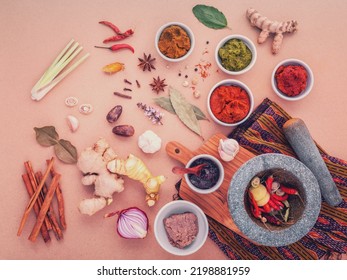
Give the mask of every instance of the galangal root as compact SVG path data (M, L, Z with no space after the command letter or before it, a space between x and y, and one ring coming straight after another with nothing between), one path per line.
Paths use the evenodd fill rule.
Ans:
M113 194L124 190L124 181L121 175L125 175L132 179L139 181L143 184L146 192L146 201L149 206L153 206L158 199L160 186L165 180L164 176L153 177L149 170L141 160L133 155L129 155L127 159L119 159L116 154L105 140L106 139L100 138L93 146L86 149L80 154L77 165L79 169L83 172L84 176L82 179L82 185L95 185L94 197L82 200L79 206L79 209L82 214L92 215L102 209L113 201Z
M261 44L265 42L270 33L274 33L275 34L272 45L272 53L277 54L280 50L283 38L283 33L291 33L295 32L299 29L297 28L298 24L296 20L292 20L279 22L270 20L267 17L263 16L254 9L252 8L248 8L246 14L247 17L250 21L251 25L256 27L262 30L259 35L258 39L258 43Z

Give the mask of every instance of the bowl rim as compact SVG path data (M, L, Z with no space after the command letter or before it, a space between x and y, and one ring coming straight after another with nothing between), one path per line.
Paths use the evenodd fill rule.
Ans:
M215 49L215 59L218 67L225 73L231 75L240 75L245 73L249 71L254 66L257 59L257 52L255 44L247 37L243 35L239 34L233 34L227 36L220 40ZM243 41L248 47L252 53L252 58L250 63L243 69L239 71L233 71L225 69L221 63L218 52L221 47L228 41L232 39L239 39Z
M212 119L218 124L229 127L234 127L244 122L249 118L252 113L254 105L254 97L252 92L247 85L240 81L235 79L226 79L216 83L211 89L208 95L207 100L207 106L208 112ZM249 97L250 101L250 108L248 113L243 119L238 122L234 123L226 123L220 120L214 115L210 106L210 99L215 89L222 85L234 85L244 88L247 93Z
M209 227L206 215L199 206L189 201L181 200L177 200L166 203L158 212L155 218L154 223L154 231L155 237L159 245L166 251L172 254L182 256L189 255L194 253L198 251L205 243L208 237ZM158 231L158 227L164 227L163 220L166 217L173 214L182 213L188 212L188 211L192 212L197 215L199 228L198 236L200 233L200 243L193 243L186 248L181 249L175 247L171 245L167 239L167 243L160 238ZM168 211L170 208L178 210L176 211L169 211L171 212L163 217L165 211ZM165 236L167 238L167 236L164 228ZM191 210L184 210L184 208L189 209ZM202 228L204 230L202 233ZM166 246L169 244L171 246Z
M190 28L190 27L183 23L182 22L172 21L173 22L168 22L159 27L155 36L155 47L159 55L165 60L171 62L179 62L184 60L185 59L192 53L195 46L195 37L193 32ZM166 56L159 50L158 43L160 36L164 29L173 25L177 25L184 29L187 33L190 38L191 47L190 48L187 53L183 56L175 59L174 58L170 58Z
M190 181L187 174L184 174L184 177L189 188L193 190L195 192L202 194L208 194L213 192L220 188L224 180L224 168L221 162L215 157L211 155L207 154L198 154L200 155L193 156L187 163L185 167L187 168L196 160L200 158L206 158L211 160L216 163L220 171L220 175L218 180L216 184L211 188L207 189L200 189L194 186Z
M313 87L314 81L314 75L311 68L310 68L308 64L303 61L299 59L293 58L289 58L281 61L275 66L272 72L271 77L271 84L274 91L279 97L285 100L290 101L295 101L300 100L306 97L311 91ZM277 85L275 77L276 72L279 67L283 65L291 65L291 64L303 66L306 70L308 74L308 83L306 87L303 92L296 96L292 97L286 95L280 91L277 87Z
M229 211L235 224L244 235L258 244L266 246L285 246L293 243L299 240L307 234L313 227L319 215L321 206L321 194L317 179L309 168L297 159L283 154L268 153L254 157L242 165L235 173L230 183L227 196L228 205ZM251 179L259 172L273 168L281 168L292 173L300 180L303 185L303 190L306 194L306 201L305 209L301 216L296 223L291 226L279 231L270 231L257 225L248 214L244 206L244 194ZM287 168L291 163L295 166L296 172ZM311 195L307 195L308 191ZM271 238L272 243L268 239Z

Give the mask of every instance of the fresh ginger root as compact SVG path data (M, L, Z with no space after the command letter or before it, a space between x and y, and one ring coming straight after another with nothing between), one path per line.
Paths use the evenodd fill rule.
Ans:
M159 194L160 185L165 181L165 177L161 175L161 176L154 177L150 172L142 160L131 154L130 154L126 160L122 159L116 159L112 160L107 164L107 168L110 172L115 173L121 175L125 175L134 180L140 181L144 186L146 193L146 201L149 206L153 206L159 198Z
M280 22L274 21L269 20L267 17L263 16L254 9L252 8L248 8L246 14L247 18L249 19L252 26L255 26L262 30L258 38L258 43L260 44L265 42L270 33L274 33L275 34L272 46L272 53L277 54L280 50L283 38L283 33L292 33L298 30L298 25L297 21L293 20Z

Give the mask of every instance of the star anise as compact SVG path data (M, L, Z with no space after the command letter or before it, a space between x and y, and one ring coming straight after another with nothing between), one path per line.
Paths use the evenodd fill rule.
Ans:
M151 58L151 54L150 54L147 56L144 52L144 58L138 58L138 59L140 62L141 63L137 65L141 67L142 67L143 71L147 70L151 72L152 69L156 69L153 64L155 60L155 58Z
M165 79L162 79L162 81L158 75L158 78L153 78L153 82L149 85L151 86L153 91L155 91L158 95L160 91L164 91L164 88L168 85L166 84L165 83Z

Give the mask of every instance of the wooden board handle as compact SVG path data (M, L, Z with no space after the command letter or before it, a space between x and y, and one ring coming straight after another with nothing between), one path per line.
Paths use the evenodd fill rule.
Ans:
M166 147L166 151L169 156L177 160L183 164L186 165L190 159L194 156L194 153L192 152L187 148L181 144L175 141L170 141L172 142L167 143Z

